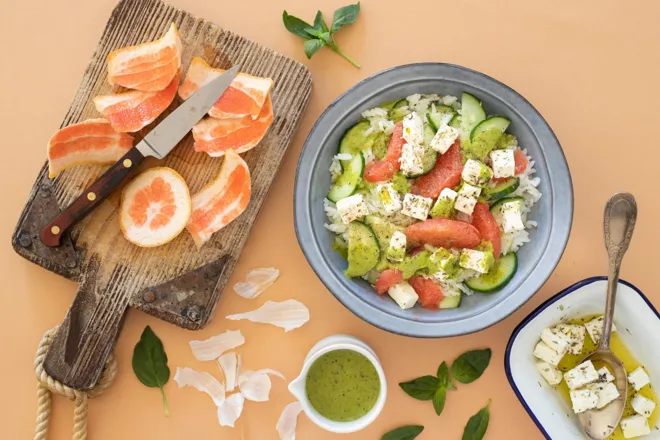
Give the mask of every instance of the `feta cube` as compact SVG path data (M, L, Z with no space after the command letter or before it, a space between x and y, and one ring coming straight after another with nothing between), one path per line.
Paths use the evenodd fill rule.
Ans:
M633 386L636 391L640 390L647 385L650 384L650 378L641 366L636 369L628 374L628 382Z
M402 206L400 194L392 187L394 186L390 183L383 184L378 184L376 188L376 193L380 202L383 212L387 215L392 215L401 210Z
M557 367L563 356L559 354L553 350L549 347L542 341L536 345L534 350L533 355L537 358L555 367Z
M608 368L604 366L597 371L599 376L598 382L605 383L613 382L616 378L613 376Z
M404 259L406 251L406 236L403 232L399 231L395 231L392 235L390 241L389 246L386 251L386 255L387 259L393 262L400 262Z
M423 121L417 112L412 112L405 116L402 122L403 127L403 131L402 136L406 143L411 144L421 144L423 140Z
M453 218L455 214L454 207L455 201L458 195L458 193L453 190L449 188L444 188L441 192L438 198L430 212L431 217L436 218Z
M509 149L504 150L497 150L491 151L490 155L493 173L494 178L502 178L513 177L515 174L515 162L514 151Z
M594 319L589 322L584 324L584 326L589 334L590 337L595 344L599 344L602 336L604 320L603 316ZM612 332L617 331L616 327L613 322L612 327Z
M423 163L424 149L423 145L407 143L403 145L401 156L399 160L401 164L400 168L402 173L407 176L413 176L421 174L423 171Z
M464 183L459 190L457 198L454 207L456 210L464 213L470 215L472 214L478 200L478 198L481 193L481 188L473 186L468 183Z
M564 378L569 388L573 390L594 382L599 379L599 375L591 361L586 361L564 374Z
M336 203L337 209L344 224L348 224L355 220L357 220L364 216L369 214L368 208L362 194L356 194L340 200Z
M543 378L547 381L549 385L553 386L557 385L561 383L562 377L562 373L558 369L546 362L540 361L536 361L536 367L539 372Z
M461 176L464 181L472 185L482 187L493 177L493 171L488 166L477 160L468 159L464 166Z
M586 388L594 392L597 396L598 400L596 408L599 409L603 408L610 403L616 399L620 396L620 394L615 384L611 383L599 383L598 382L587 385Z
M526 229L525 228L522 218L522 200L515 200L513 201L503 203L501 208L502 218L502 227L505 233L510 233Z
M559 324L554 328L558 331L569 337L570 342L569 343L568 353L575 355L581 354L583 348L586 335L586 330L583 326L571 324Z
M596 394L592 391L588 389L581 389L577 390L570 390L570 396L574 413L579 414L584 412L590 409L596 408L598 402L598 398Z
M449 126L445 124L440 127L433 138L430 143L430 147L437 152L441 154L445 154L448 150L454 143L458 137L460 133L457 129Z
M391 298L398 304L401 309L407 309L411 308L415 305L418 300L418 296L417 294L410 284L404 281L393 286L388 289L388 293Z
M404 195L403 206L401 211L404 215L421 220L426 220L431 206L434 201L430 198L419 196L409 193Z
M655 402L639 394L636 394L631 401L631 405L634 410L639 414L647 418L651 417L652 414L656 406Z
M480 273L487 273L493 265L494 261L492 253L469 249L462 249L459 261L459 265L464 268L476 271Z
M547 344L551 348L559 354L565 354L569 348L569 344L570 340L567 336L555 330L549 328L545 328L541 333L541 340Z
M621 429L625 438L633 438L642 436L647 435L651 433L647 418L641 415L636 415L624 418L620 422Z

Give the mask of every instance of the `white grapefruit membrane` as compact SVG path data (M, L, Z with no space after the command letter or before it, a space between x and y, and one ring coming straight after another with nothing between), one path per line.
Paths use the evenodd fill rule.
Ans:
M213 360L219 357L225 352L233 349L245 343L245 339L240 330L230 330L202 341L194 340L189 343L194 355L197 360L204 361Z
M239 314L229 315L225 319L236 320L246 319L256 323L264 323L283 328L286 332L300 327L306 323L309 319L309 309L302 303L296 300L288 300L281 302L267 301L263 306L253 311Z
M272 268L261 268L252 270L247 273L245 282L237 282L233 287L234 291L240 296L247 299L252 299L257 297L277 280L280 273L278 269Z

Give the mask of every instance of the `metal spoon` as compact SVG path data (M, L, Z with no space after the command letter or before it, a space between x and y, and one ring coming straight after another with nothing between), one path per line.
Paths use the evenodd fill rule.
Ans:
M634 197L627 193L619 193L612 196L606 204L604 215L604 227L605 243L609 259L609 266L606 305L603 328L600 344L596 351L582 361L590 360L595 363L605 364L612 370L615 377L615 383L620 394L618 398L600 410L595 409L579 414L579 421L584 431L593 440L603 440L610 436L618 425L622 417L627 397L627 375L623 364L610 350L611 333L620 267L624 255L629 245L633 232L637 215L637 207Z

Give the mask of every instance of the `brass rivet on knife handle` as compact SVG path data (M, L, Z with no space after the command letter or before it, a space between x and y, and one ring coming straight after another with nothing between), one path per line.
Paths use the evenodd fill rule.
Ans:
M53 235L56 235L60 233L60 228L57 226L52 226L50 230Z
M89 192L87 195L88 200L93 201L96 199L96 194L93 192Z
M132 161L129 159L125 159L123 162L123 166L126 168L130 168L132 165Z

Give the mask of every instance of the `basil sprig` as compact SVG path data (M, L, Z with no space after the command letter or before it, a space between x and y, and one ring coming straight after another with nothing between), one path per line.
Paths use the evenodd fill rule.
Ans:
M462 440L481 440L484 438L489 422L490 416L489 407L491 402L489 401L485 407L483 408L476 414L470 418L464 430Z
M395 429L385 434L381 437L381 440L412 440L416 438L424 429L424 427L420 425L407 425Z
M159 388L161 392L166 417L169 416L169 408L166 396L164 392L164 385L168 382L170 375L170 370L167 364L168 359L161 340L155 334L148 325L144 330L139 341L134 348L132 363L133 370L139 381L148 387Z
M344 58L354 66L360 69L360 65L340 49L333 38L334 34L339 31L342 27L352 24L356 21L360 8L360 2L356 4L347 6L340 8L335 11L331 28L326 24L321 11L317 12L313 25L312 25L297 17L288 14L286 10L283 13L283 23L287 30L293 34L304 39L304 50L307 58L311 58L318 50L325 46L338 54Z

